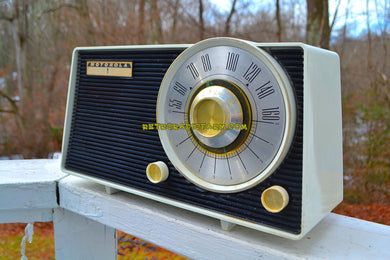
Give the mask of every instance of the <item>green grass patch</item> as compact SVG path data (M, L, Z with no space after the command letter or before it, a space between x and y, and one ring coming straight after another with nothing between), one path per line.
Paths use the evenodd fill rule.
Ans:
M33 239L31 244L26 240L26 248L25 253L26 257L30 260L46 260L55 259L54 243L54 239L50 237L42 237L38 234L34 234ZM23 236L0 236L0 260L21 259L21 243Z

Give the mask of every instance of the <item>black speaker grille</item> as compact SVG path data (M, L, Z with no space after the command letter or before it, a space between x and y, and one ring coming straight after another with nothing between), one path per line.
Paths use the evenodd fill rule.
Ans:
M159 195L214 211L274 227L294 233L301 233L302 170L303 82L303 50L299 48L265 48L282 65L291 79L297 99L297 127L292 147L286 159L275 173L258 185L246 191L230 194L220 194L204 190L193 185L180 175L169 161L161 145L157 131L142 131L142 124L154 123L157 97L160 84L165 73L172 62L184 49L96 51L80 51L78 60L73 111L65 165L66 169L79 173ZM133 78L128 78L86 75L86 64L88 60L133 61ZM272 185L281 185L289 192L290 202L282 212L275 214L267 212L262 206L260 200L262 191ZM170 175L167 181L156 185L149 182L146 177L145 171L147 164L159 160L166 162L170 169Z

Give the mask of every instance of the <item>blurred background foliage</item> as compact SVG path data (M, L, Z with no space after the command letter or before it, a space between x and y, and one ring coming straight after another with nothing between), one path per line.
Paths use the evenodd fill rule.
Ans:
M260 42L299 41L336 51L340 55L342 78L345 200L353 203L375 203L390 204L390 74L389 43L390 1L386 0L323 0L272 0L267 1L245 0L226 0L226 7L211 0L135 0L131 1L97 0L0 0L0 157L7 158L17 154L19 158L47 158L50 153L60 151L72 49L78 46L193 43L206 38L220 36L230 36Z

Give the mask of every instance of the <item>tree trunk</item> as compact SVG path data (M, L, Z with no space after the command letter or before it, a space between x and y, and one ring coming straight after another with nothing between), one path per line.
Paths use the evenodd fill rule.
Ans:
M162 27L161 24L160 11L158 10L157 1L158 0L152 0L150 1L151 7L151 18L152 36L152 43L154 44L163 43Z
M144 44L146 43L145 36L145 0L139 0L139 5L138 24L138 44Z
M176 0L174 6L173 20L171 33L172 37L172 40L177 40L176 37L176 33L177 21L179 5L179 0Z
M366 0L366 19L367 31L368 49L368 53L367 62L368 70L371 72L373 68L372 57L372 40L370 22L369 5L369 0Z
M323 48L329 49L330 33L329 19L328 0L307 0L307 14L306 37L306 43Z
M202 40L204 39L204 34L205 30L203 16L203 0L199 0L199 39Z
M81 24L86 24L86 29L85 42L90 45L96 45L96 41L95 30L92 22L90 16L90 11L88 5L87 0L80 0L78 1L77 2L77 8L79 16L81 20L78 22Z
M27 52L26 47L27 49L28 27L28 18L27 14L28 10L28 4L24 1L18 2L20 1L15 0L14 3L15 18L12 25L14 42L16 63L17 71L17 82L20 101L19 104L19 110L23 111L22 107L24 96L31 96L32 91L31 84L27 84L26 80L28 77L27 73L28 73L27 69L28 65Z
M21 58L21 44L22 44L19 37L18 28L18 21L19 20L15 19L12 26L13 32L14 43L15 51L16 68L17 72L17 84L20 100L19 106L22 111L22 98L24 90L24 86L23 82L24 82L22 65Z
M282 40L282 25L280 15L280 1L278 0L276 0L276 13L277 29L277 33L278 41L281 42Z
M345 10L345 23L342 29L342 39L341 50L339 52L340 59L343 60L345 48L346 39L347 31L347 23L349 16L349 8L350 0L348 0L347 3ZM344 65L343 63L342 67Z

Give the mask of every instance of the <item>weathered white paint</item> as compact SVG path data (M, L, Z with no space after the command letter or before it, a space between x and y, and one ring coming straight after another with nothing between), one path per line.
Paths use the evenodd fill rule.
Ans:
M59 170L59 160L2 160L0 163L0 223L10 223L15 222L30 223L38 221L52 221L52 209L58 207L57 202L57 181L66 175Z
M54 225L55 251L56 259L61 260L69 260L67 259L82 260L86 259L103 260L116 259L117 253L117 233L115 229L97 222L86 217L82 216L61 208L54 209L54 215L53 219Z
M27 209L16 209L4 210L0 210L0 223L24 223L43 222L47 222L52 221L53 217L52 216L53 212L53 208L29 208ZM1 190L1 185L0 188Z
M390 259L390 227L334 214L330 214L300 241L293 241L236 225L231 231L222 231L219 220L124 192L107 195L104 186L75 176L64 177L60 172L57 160L28 160L24 161L0 161L0 223L48 221L54 220L55 234L56 259L116 259L116 228L193 259L374 259ZM57 182L59 187L60 208L57 204L56 190Z
M103 224L108 225L193 259L257 259L261 257L275 259L390 259L390 249L388 245L390 241L390 227L334 214L330 214L300 241L293 241L236 225L230 232L221 229L219 221L212 218L181 209L123 192L107 195L103 186L75 176L69 176L59 181L61 207L88 217Z
M38 183L49 181L56 181L61 178L65 176L59 169L59 165L60 161L51 159L34 159L32 160L0 160L0 185L10 183Z

